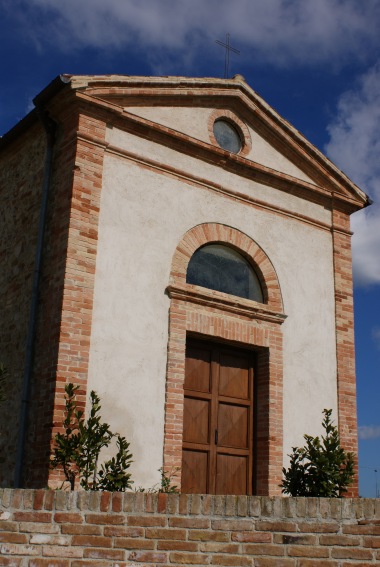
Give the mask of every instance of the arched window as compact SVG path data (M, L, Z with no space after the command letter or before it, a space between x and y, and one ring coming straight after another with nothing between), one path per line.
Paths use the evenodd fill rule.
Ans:
M219 244L208 244L198 249L191 258L187 268L186 282L190 284L196 285L263 303L263 295L259 280L251 265L243 256L232 248Z

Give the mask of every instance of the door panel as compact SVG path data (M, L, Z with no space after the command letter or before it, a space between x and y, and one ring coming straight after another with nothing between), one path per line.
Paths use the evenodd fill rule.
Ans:
M246 407L234 406L229 404L219 403L218 414L218 445L225 447L248 448L249 429L248 416L248 408Z
M187 345L184 390L184 409L182 487L182 492L229 494L252 494L253 438L253 353L212 343L190 340Z
M185 450L183 451L182 468L182 482L181 491L184 493L193 493L204 494L208 493L207 479L209 466L208 465L208 453L206 452Z
M219 390L220 395L228 396L237 398L248 399L249 395L249 361L239 356L223 353L220 354L220 367Z
M220 453L217 458L216 487L215 494L230 494L239 495L246 494L248 481L247 472L247 457L241 456L236 456Z
M210 401L197 399L187 398L184 407L184 418L183 441L185 442L202 443L200 444L209 443L209 420L210 410L209 412Z
M209 349L192 347L191 346L187 348L186 363L185 388L188 389L197 391L210 392L211 370L211 353Z

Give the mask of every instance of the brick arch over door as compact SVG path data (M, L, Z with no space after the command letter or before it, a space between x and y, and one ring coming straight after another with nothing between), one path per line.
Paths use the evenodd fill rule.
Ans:
M217 223L206 223L195 226L186 233L177 247L173 257L170 278L170 284L186 284L186 277L187 267L190 260L195 251L202 246L209 243L221 243L227 244L235 249L249 260L259 278L263 290L265 303L271 308L280 313L283 313L283 302L278 278L274 268L269 258L263 250L254 240L244 233L236 229L226 225Z
M280 494L281 473L283 457L283 401L282 334L281 325L285 318L280 286L274 267L265 253L255 241L237 229L219 223L206 223L194 227L186 233L175 250L167 293L171 299L169 317L169 334L166 385L164 445L164 468L181 467L182 461L186 342L189 337L218 342L254 351L257 358L255 383L257 391L256 414L256 457L254 493L264 495ZM263 287L265 304L206 289L186 283L186 270L193 253L202 245L215 242L228 244L246 257L255 269ZM179 471L177 483L181 482Z

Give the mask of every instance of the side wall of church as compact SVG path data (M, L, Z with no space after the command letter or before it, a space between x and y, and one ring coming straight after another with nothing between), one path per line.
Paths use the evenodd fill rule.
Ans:
M25 350L29 317L32 285L41 198L46 143L44 129L37 123L26 133L2 149L0 159L0 256L1 260L0 279L0 363L4 364L8 372L5 389L6 401L0 405L0 486L12 486L17 442L22 380L25 361Z
M128 438L134 456L133 475L137 485L149 486L157 481L157 470L162 464L166 368L167 360L169 299L166 292L174 250L187 231L201 223L219 223L233 227L246 234L261 246L273 264L280 284L287 319L283 325L283 370L284 460L294 445L300 444L304 433L319 434L323 408L332 408L337 419L336 359L333 258L332 240L329 225L332 216L325 208L186 156L175 151L111 128L108 133L108 151L105 157L99 223L99 233L89 365L88 389L95 389L101 395L103 415L115 429ZM125 151L133 147L133 155Z

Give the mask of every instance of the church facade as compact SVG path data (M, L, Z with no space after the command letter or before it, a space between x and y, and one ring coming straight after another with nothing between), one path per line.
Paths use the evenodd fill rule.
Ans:
M158 468L178 469L176 482L184 492L275 495L280 493L281 470L292 447L303 444L303 433L319 435L323 408L331 408L345 448L357 453L356 393L355 380L350 215L368 204L367 196L247 85L241 75L229 80L115 76L60 76L35 98L36 109L0 140L2 206L4 211L1 241L4 263L0 283L2 298L1 360L7 367L11 378L7 403L1 413L1 485L56 486L60 477L48 468L53 437L62 423L65 382L80 385L79 402L84 406L91 389L101 396L103 418L129 441L134 460L132 473L136 486L148 487L157 482Z

